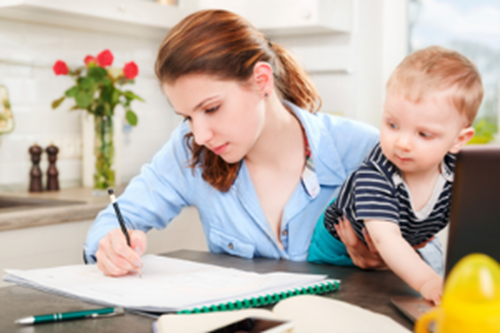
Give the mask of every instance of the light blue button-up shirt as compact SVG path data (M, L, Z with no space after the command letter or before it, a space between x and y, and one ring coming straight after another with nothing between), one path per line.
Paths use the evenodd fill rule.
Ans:
M227 253L247 258L259 257L280 258L304 262L307 258L309 244L316 221L329 201L336 195L339 188L350 173L356 169L379 140L378 131L373 127L348 119L320 113L312 114L287 102L301 123L305 131L310 148L316 176L320 189L316 196L312 197L305 187L304 182L299 182L284 208L281 224L280 238L284 248L280 247L261 206L244 159L232 189L225 193L219 191L203 180L199 168L193 170L185 166L192 156L185 142L184 135L190 131L187 123L182 123L173 133L170 139L154 157L152 162L143 166L139 175L132 179L125 191L118 199L123 216L128 228L142 230L146 232L152 228L163 229L186 206L195 206L198 210L210 251L217 253ZM111 204L98 215L88 234L85 249L87 262L94 262L99 240L107 235L109 231L119 226Z

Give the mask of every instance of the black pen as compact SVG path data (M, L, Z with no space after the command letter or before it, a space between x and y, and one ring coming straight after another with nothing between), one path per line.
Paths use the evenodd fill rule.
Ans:
M131 247L130 237L121 213L118 203L114 194L114 190L111 188L109 188L108 191L109 196L113 206L122 231L126 238L127 246ZM140 268L137 267L137 270L140 277L142 277L141 273Z

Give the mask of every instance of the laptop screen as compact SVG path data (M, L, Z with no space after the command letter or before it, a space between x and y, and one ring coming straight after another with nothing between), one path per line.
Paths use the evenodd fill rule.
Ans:
M450 225L445 273L446 276L456 263L463 257L471 253L483 253L500 262L500 146L468 146L461 150L457 156L452 194Z

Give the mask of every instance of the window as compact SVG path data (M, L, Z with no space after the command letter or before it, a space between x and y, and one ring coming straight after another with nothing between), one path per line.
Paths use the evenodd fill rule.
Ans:
M465 55L475 62L481 74L484 87L484 98L475 122L476 134L471 143L486 143L493 140L498 130L500 107L499 95L500 67L500 0L409 0L409 52L432 45L438 45L453 49Z

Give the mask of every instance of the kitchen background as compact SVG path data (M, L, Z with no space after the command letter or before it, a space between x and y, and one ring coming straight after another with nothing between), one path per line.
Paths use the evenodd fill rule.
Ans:
M105 49L110 49L115 57L113 66L122 66L126 62L133 60L139 65L139 73L136 83L127 87L145 99L145 103L134 101L133 107L139 117L139 125L134 128L122 126L121 158L119 162L122 182L128 182L165 142L180 119L173 113L155 78L153 68L155 57L163 34L146 32L136 37L126 33L102 31L85 31L92 28L92 20L88 20L88 26L73 27L55 26L64 23L40 24L2 18L0 22L0 83L8 88L16 126L14 132L3 136L0 151L0 191L27 189L30 164L28 148L36 142L43 148L52 142L61 148L57 163L61 187L79 186L81 182L82 154L81 111L68 111L74 103L68 99L56 110L51 109L51 102L59 97L74 83L69 77L53 75L52 66L56 60L61 59L67 62L70 68L83 65L83 59L87 54L95 55ZM384 12L383 1L358 1L343 0L331 2L339 6L332 11L345 23L344 31L325 34L304 34L300 29L288 36L270 36L274 42L282 43L292 48L311 74L323 98L323 111L339 113L377 125L381 102L385 68L388 73L406 51L406 44L391 58L396 58L392 65L383 63L384 44L384 33L394 33L384 31L384 17L391 14ZM311 4L320 5L325 1L295 1L296 7L308 9ZM276 15L288 16L293 9L286 5L274 11ZM199 8L204 8L218 1L200 1ZM137 0L135 2L161 6L151 1ZM41 166L44 171L48 165L44 155ZM127 1L107 1L120 6ZM252 10L261 11L267 9L254 5ZM398 28L400 34L403 39L404 29ZM298 19L302 18L303 13L297 13ZM310 15L318 15L311 9Z
M0 84L7 86L15 122L15 130L0 137L0 192L24 191L28 188L30 163L28 148L35 143L43 147L53 143L60 148L57 164L62 189L82 186L82 111L69 111L74 102L67 100L55 111L50 104L74 83L69 77L53 75L52 66L57 59L65 60L71 68L82 65L85 55L95 55L105 49L110 49L115 57L113 65L120 67L128 61L135 61L139 67L139 75L129 89L144 98L145 102L132 102L139 119L138 126L132 128L124 122L122 110L118 110L120 131L119 180L126 184L168 139L171 132L181 120L171 109L156 80L153 69L157 49L168 28L189 12L204 8L226 8L242 14L268 35L272 41L289 47L309 72L323 99L322 112L339 114L378 126L384 92L384 84L393 69L410 50L441 41L427 39L426 10L436 6L450 5L450 1L362 0L231 0L178 0L178 6L162 5L151 0L110 0L92 1L24 0L14 1L0 0ZM81 262L81 247L91 220L0 232L0 267L30 268ZM150 252L162 252L180 248L207 249L195 210L188 209L165 231L149 233ZM489 64L488 78L491 82L489 90L491 107L483 112L496 130L498 107L498 41L489 57L478 56ZM489 6L488 17L492 23L482 32L489 30L499 41L500 9L493 1L478 1ZM46 170L48 164L44 153L40 169ZM48 236L61 240L56 242L45 242ZM496 57L496 66L485 60ZM483 45L492 42L487 37ZM441 34L444 41L450 36Z

